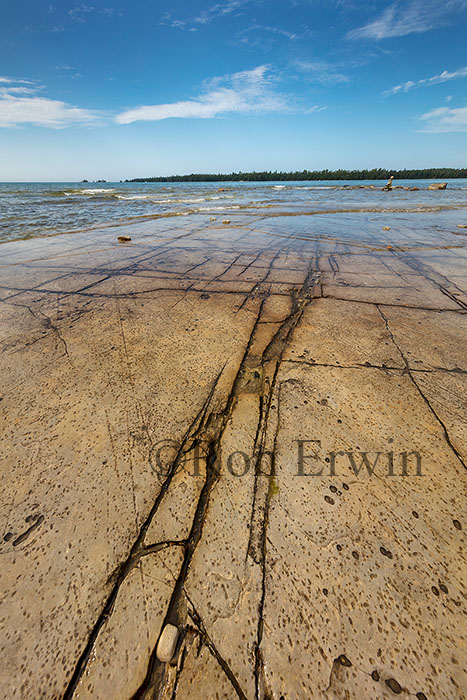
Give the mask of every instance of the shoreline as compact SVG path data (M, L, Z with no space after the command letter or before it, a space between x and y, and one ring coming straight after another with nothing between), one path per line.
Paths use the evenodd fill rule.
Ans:
M439 212L457 209L462 217L467 204L467 180L458 180L458 187L440 191L427 191L428 182L412 181L419 188L415 191L406 191L403 185L396 185L391 193L369 184L341 187L339 183L315 187L296 183L278 184L246 183L219 188L217 184L179 183L169 189L151 184L100 183L101 187L66 184L54 184L0 185L0 220L2 224L2 240L17 239L95 229L110 225L130 225L159 218L201 216L228 218L237 214L254 215L259 218L270 215L279 216L303 215L308 216L333 215L343 217L346 212L370 216L382 211L399 216L399 212L415 212L432 211L435 218ZM329 223L324 223L324 228L329 231ZM344 225L336 220L335 226Z
M107 221L83 228L61 231L53 231L45 233L29 234L19 237L0 240L0 245L21 241L36 239L45 239L58 236L85 233L113 228L126 227L130 228L146 222L168 219L178 217L206 217L210 219L221 220L223 215L231 216L235 215L255 217L260 221L265 218L328 216L351 214L382 214L389 220L393 214L402 215L409 214L420 215L433 213L461 211L467 208L467 204L426 206L414 208L401 207L391 209L387 207L373 208L357 208L308 211L303 210L297 211L268 211L266 215L264 210L275 209L273 204L260 207L255 207L251 209L238 207L233 212L227 208L222 212L188 211L149 214ZM463 225L453 223L451 227L463 227ZM215 213L215 217L209 216Z

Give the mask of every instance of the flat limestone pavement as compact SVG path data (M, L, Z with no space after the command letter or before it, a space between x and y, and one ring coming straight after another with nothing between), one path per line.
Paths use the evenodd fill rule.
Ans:
M410 227L391 227L391 245L364 215L355 215L356 236L322 236L306 221L292 234L299 217L264 219L237 215L227 226L200 216L155 220L127 227L130 243L117 243L120 227L0 245L0 304L2 460L1 643L0 696L7 698L103 698L345 700L401 697L459 699L467 686L462 661L465 657L464 534L467 526L462 501L466 480L466 428L467 250L448 226L434 240ZM162 631L171 631L170 661L156 652Z

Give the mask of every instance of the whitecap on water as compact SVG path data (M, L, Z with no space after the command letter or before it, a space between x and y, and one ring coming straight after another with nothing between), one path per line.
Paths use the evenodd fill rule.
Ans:
M63 194L66 196L86 195L90 196L95 195L112 194L117 190L109 188L97 188L95 189L84 189L68 191L64 191Z

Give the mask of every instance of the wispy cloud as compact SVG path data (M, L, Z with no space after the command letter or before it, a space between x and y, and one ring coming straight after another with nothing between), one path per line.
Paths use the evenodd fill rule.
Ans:
M128 110L118 115L114 120L120 124L127 124L137 121L154 121L172 118L211 118L229 113L280 112L289 111L291 108L286 97L277 92L274 88L274 81L270 74L268 66L263 65L252 70L239 72L234 74L215 78L205 82L203 92L194 99L167 104L161 104L142 106Z
M80 4L68 10L67 14L72 21L79 23L84 23L87 21L87 17L92 14L99 14L108 17L122 16L124 12L120 9L111 7L97 7L93 5Z
M20 79L18 79L10 77L6 77L2 76L4 77L0 77L0 83L6 84L10 84L33 85L37 85L36 81Z
M453 80L467 77L467 67L463 67L453 72L443 71L439 74L431 77L414 81L408 81L383 92L384 97L396 94L400 92L407 92L413 88L424 87Z
M50 25L45 23L37 25L27 25L24 27L25 31L37 33L59 33L65 31L65 26L61 25Z
M0 76L0 127L15 127L23 125L33 125L59 129L79 125L104 125L111 119L118 124L128 124L140 121L157 121L172 118L197 118L208 119L231 114L300 113L309 114L327 109L321 105L303 105L303 98L294 98L280 90L279 86L290 80L290 72L273 71L272 66L262 65L251 70L247 70L206 80L197 96L187 100L165 104L143 105L113 115L92 109L86 109L44 95L45 87L36 81Z
M121 17L124 15L122 8L114 7L102 7L95 5L82 3L67 9L63 6L58 8L50 4L47 9L48 21L37 24L29 24L24 27L25 31L36 33L55 33L66 32L76 24L83 24L98 17L105 18L112 18ZM55 23L50 23L53 19Z
M394 3L386 8L378 18L363 26L348 32L347 39L370 39L377 40L395 37L400 37L415 33L422 33L448 23L450 13L467 8L466 0L448 0L444 3L439 0L413 0L408 3Z
M25 95L26 94L36 94L39 88L34 88L23 86L10 86L4 87L0 86L0 96L16 95L21 94Z
M307 109L304 113L306 114L310 114L323 111L327 109L327 106L320 105L316 105Z
M74 79L78 79L82 77L81 73L74 67L69 65L58 65L60 66L55 66L55 69L59 71L63 71L63 74L70 78Z
M200 24L208 24L218 17L222 17L233 13L239 10L249 4L253 4L251 0L226 0L226 1L215 4L195 17L193 21Z
M90 125L100 123L103 119L97 111L79 108L61 101L48 98L37 94L43 87L32 81L18 80L11 78L1 78L0 82L6 86L0 88L0 127L14 127L27 124L55 128L62 128L74 125Z
M284 37L291 41L296 41L302 37L299 33L289 31L281 27L258 24L253 24L241 31L233 38L232 43L247 48L256 48L264 45L267 35L269 35L269 39L272 41L280 37Z
M420 119L426 122L426 126L421 130L426 133L442 133L467 132L467 107L455 108L439 107L421 116Z
M256 4L256 0L224 0L226 1L214 4L205 10L189 18L185 19L174 18L173 12L166 13L163 18L162 24L167 24L175 28L191 31L197 31L199 26L206 25L219 18L224 17L233 13L239 12L247 5Z
M342 83L346 83L350 81L350 77L347 75L338 71L335 65L322 60L305 61L297 60L293 64L301 73L306 75L311 81L325 85L330 85Z

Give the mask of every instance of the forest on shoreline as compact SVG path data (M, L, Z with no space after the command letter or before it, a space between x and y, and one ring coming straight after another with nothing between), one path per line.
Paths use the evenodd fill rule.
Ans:
M124 182L211 182L272 181L320 181L335 180L339 181L366 180L386 180L392 175L396 180L417 179L448 179L467 178L467 168L435 168L394 170L381 168L354 170L320 170L312 171L306 170L293 172L267 171L242 172L226 174L197 174L166 176L134 178Z

